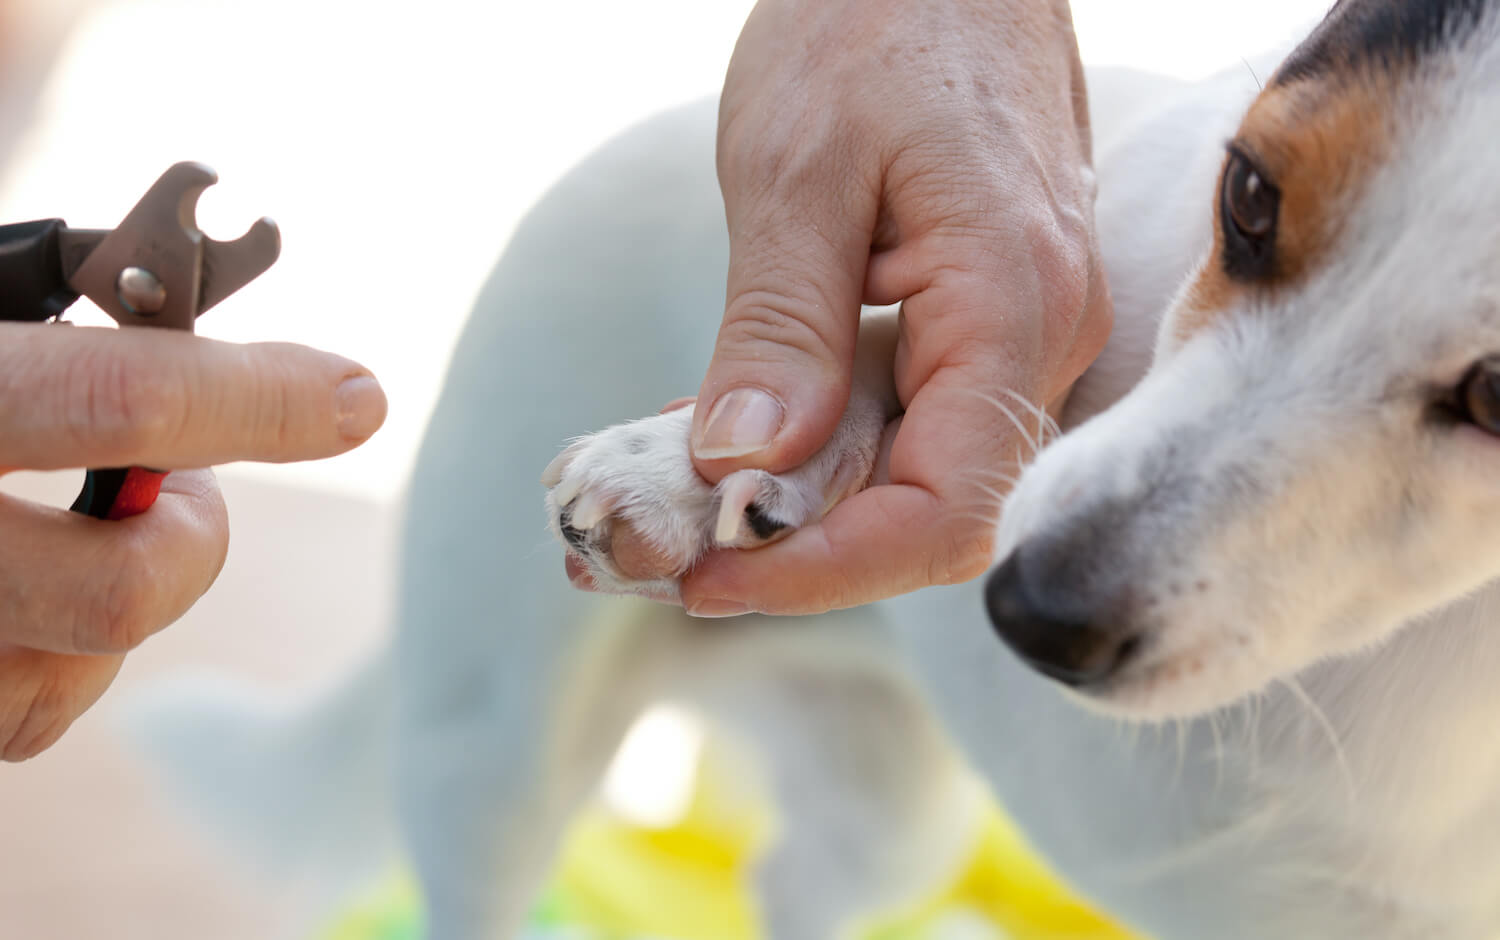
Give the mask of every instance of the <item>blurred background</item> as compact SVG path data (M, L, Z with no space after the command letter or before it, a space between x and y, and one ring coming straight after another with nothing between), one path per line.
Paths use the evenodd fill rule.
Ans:
M330 682L383 638L400 496L456 335L485 276L520 217L551 182L604 139L652 112L715 92L751 0L554 0L529 4L510 0L0 0L0 221L59 216L80 227L112 227L167 165L186 158L207 162L221 175L200 206L200 223L211 236L233 238L262 213L280 222L285 247L276 267L199 321L199 333L233 341L285 340L332 349L369 365L382 380L392 403L387 426L371 443L350 455L312 465L223 467L235 535L220 583L186 619L131 657L112 692L53 751L25 765L0 767L0 938L266 938L285 930L284 912L235 863L195 836L157 802L148 776L117 743L108 717L112 703L163 670L209 666L297 690ZM1327 0L1074 0L1075 19L1086 63L1132 66L1195 79L1295 37L1327 7ZM62 503L76 491L78 477L15 474L0 483L8 491ZM73 320L108 322L81 309Z

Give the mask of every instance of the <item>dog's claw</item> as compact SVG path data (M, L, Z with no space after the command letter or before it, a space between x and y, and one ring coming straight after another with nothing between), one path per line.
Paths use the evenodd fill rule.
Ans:
M610 509L607 503L592 492L583 496L573 510L570 521L572 526L578 530L587 532L593 529L609 515Z
M562 481L557 485L553 492L554 499L559 507L567 507L577 498L583 487L584 481L582 477L576 477L572 479Z
M745 511L752 504L759 493L759 481L753 473L736 473L724 479L719 490L720 502L714 535L716 543L722 545L733 542L739 537L741 525Z
M565 472L569 465L584 445L584 442L576 442L566 448L550 461L541 474L541 482L544 487L551 488L556 487L562 480Z

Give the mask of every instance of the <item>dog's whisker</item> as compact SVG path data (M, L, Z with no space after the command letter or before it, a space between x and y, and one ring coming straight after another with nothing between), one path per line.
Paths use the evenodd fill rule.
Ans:
M1348 792L1348 796L1351 802L1357 799L1357 786L1343 746L1336 730L1324 711L1308 693L1295 676L1290 675L1278 680L1297 700L1303 704L1327 739L1339 768Z
M949 508L945 510L945 518L953 518L963 516L982 519L988 522L997 523L1003 511L1003 504L996 502L985 503L975 502Z
M1003 491L987 485L975 483L971 485L979 491L978 496L983 498L963 502L959 505L971 508L975 507L994 511L997 517L1003 510L1008 494Z
M969 521L986 525L991 525L995 524L995 518L975 513L955 513L951 514L946 514L941 521L946 522L956 520L962 520Z
M1002 503L1009 497L1009 490L1000 488L991 484L976 479L974 480L963 481L969 486L978 490L983 494L992 497L998 502Z
M1172 872L1186 870L1224 850L1227 845L1242 844L1267 830L1282 809L1278 804L1268 801L1258 809L1248 812L1218 829L1205 832L1195 839L1181 842L1177 848L1164 852L1148 861L1133 860L1128 869L1121 870L1117 875L1123 882L1148 883L1170 876Z
M998 465L1005 467L1014 467L1017 471L1024 470L1027 464L1024 460L1009 459L1000 461ZM975 472L973 471L983 472L984 468L970 468L967 472Z
M959 471L956 475L960 481L984 483L988 481L995 481L1006 484L1012 487L1019 482L1020 476L988 468L972 468Z
M956 502L952 507L952 511L981 511L993 513L997 520L1002 513L1005 505L1005 494L992 490L982 491L972 499Z
M1003 511L1006 500L1006 494L993 488L986 487L981 489L980 495L987 498L982 501L976 501L973 505L984 510L993 512L997 519Z
M1225 757L1224 744L1219 725L1219 710L1209 713L1208 719L1213 741L1213 754L1215 770L1215 792L1221 791L1224 781L1224 769Z
M965 393L976 398L1000 411L1016 429L1034 454L1040 451L1039 435L1034 435L1012 408L1002 401L985 393L972 389L963 389Z
M964 509L979 509L994 513L997 521L1009 497L1009 491L976 479L963 480L967 487L975 492L975 498L962 500L957 506Z
M1264 693L1258 690L1248 697L1244 702L1245 718L1244 740L1245 744L1244 750L1247 756L1246 774L1251 781L1257 779L1259 771L1259 727L1264 699Z
M1057 422L1043 408L1012 389L1006 388L1003 392L1022 405L1038 419L1039 427L1038 440L1044 445L1051 439L1061 435L1061 429Z

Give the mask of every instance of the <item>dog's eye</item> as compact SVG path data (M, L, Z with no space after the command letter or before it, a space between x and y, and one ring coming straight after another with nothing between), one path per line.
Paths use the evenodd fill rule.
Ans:
M1221 225L1224 235L1224 262L1227 273L1233 276L1249 279L1264 277L1269 274L1274 256L1274 241L1279 211L1280 193L1242 152L1231 148L1221 184Z
M1261 239L1270 234L1275 225L1278 205L1278 195L1275 189L1265 182L1260 173L1241 154L1235 153L1230 156L1226 170L1225 187L1225 203L1232 223L1242 237L1249 239Z
M1483 359L1471 369L1457 390L1458 405L1463 418L1488 433L1500 435L1500 357Z

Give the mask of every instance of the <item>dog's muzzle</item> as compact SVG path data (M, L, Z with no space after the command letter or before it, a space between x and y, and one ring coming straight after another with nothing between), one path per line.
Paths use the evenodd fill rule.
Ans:
M1071 589L1066 579L1040 577L1023 544L989 575L984 591L989 618L1000 637L1026 664L1038 672L1076 689L1099 684L1116 674L1140 646L1136 636L1119 628L1104 612L1088 602L1083 590Z

